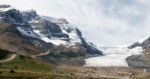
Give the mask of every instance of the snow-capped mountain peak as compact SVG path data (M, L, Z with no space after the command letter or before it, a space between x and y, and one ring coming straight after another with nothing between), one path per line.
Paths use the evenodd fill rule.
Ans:
M95 53L96 54L102 54L98 49L90 45L83 39L81 31L73 25L69 23L66 19L60 18L49 17L45 16L45 17L38 15L38 13L34 10L22 11L12 8L13 9L9 9L6 11L1 11L0 14L1 20L17 27L15 28L21 33L24 38L29 39L27 40L33 43L37 46L43 46L41 45L40 45L39 41L43 41L42 44L44 41L44 44L52 44L56 46L58 46L62 45L66 47L70 47L74 46L76 48L84 48L85 51L91 54ZM7 6L6 8L8 8Z
M133 44L128 47L130 48L134 48L139 46L143 48L144 49L146 49L150 47L150 36L146 36L146 37L139 40Z
M140 44L144 42L145 41L150 38L150 36L147 36L137 41L140 43Z
M78 33L79 30L78 30L70 24L69 23L67 20L61 18L57 19L57 18L50 17L49 20L43 18L39 15L33 10L25 11L21 11L14 9L10 8L10 6L3 5L1 9L2 10L1 13L1 18L2 16L4 20L10 23L17 25L17 28L19 32L23 34L22 35L26 36L40 39L46 42L52 43L56 45L61 45L59 44L67 45L69 43L73 45L76 43L81 43L81 41L80 37ZM5 12L4 10L5 8Z

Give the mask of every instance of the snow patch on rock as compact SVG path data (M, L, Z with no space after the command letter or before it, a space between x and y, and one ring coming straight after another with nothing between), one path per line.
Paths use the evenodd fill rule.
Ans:
M68 43L65 41L64 41L57 39L51 39L47 37L40 33L40 30L33 30L39 37L40 35L40 39L48 43L51 43L55 45L62 45L60 44L65 45Z
M81 43L81 40L77 34L76 30L74 29L76 28L72 26L74 25L72 25L66 20L62 18L57 18L59 19L51 17L50 16L49 20L54 23L55 23L60 26L61 29L63 33L70 35L69 36L71 44L72 43ZM66 31L69 30L70 30L70 32Z
M22 35L31 37L36 38L38 38L38 36L30 29L23 27L17 27L17 29Z

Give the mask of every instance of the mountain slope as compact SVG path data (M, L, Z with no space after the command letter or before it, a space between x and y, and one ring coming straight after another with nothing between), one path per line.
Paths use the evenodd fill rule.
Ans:
M87 57L99 55L103 55L101 54L103 53L96 48L88 43L83 39L81 31L77 28L74 27L68 22L64 19L59 19L53 18L45 19L36 13L37 12L33 10L27 11L20 11L16 9L12 8L8 5L1 5L0 12L0 48L26 56L34 58L37 58L49 63L62 64L80 65L84 63L83 59Z
M137 42L136 42L130 46L128 47L130 48L134 48L138 46L143 47L141 48L146 49L150 47L150 37L148 37L150 36L146 37L142 39Z
M150 37L147 37L135 43L128 47L131 49L137 47L142 47L143 49L143 50L142 54L138 55L131 56L126 59L128 63L131 67L136 67L145 68L149 68L150 66L150 62L149 64L150 58Z
M15 52L19 52L20 54L24 54L28 52L26 52L28 48L29 52L28 50L29 54L31 53L38 52L37 49L39 48L36 47L28 41L22 37L20 33L19 33L15 27L15 26L9 24L4 22L0 22L0 31L1 29L0 34L0 48L3 49L7 49L8 51Z

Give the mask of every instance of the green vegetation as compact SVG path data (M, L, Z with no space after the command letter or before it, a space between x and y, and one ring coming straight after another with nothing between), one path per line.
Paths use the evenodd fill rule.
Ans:
M15 58L15 59L9 62L3 63L2 62L0 68L7 69L13 69L21 71L25 71L40 72L45 72L45 73L50 71L50 69L49 65L46 64L42 62L35 60L34 60L30 58L19 55Z
M2 78L5 79L99 79L99 78L95 78L85 77L80 77L68 75L65 75L61 74L63 75L59 74L44 74L30 73L31 72L27 73L17 73L11 74L7 72L3 73L6 75L0 75L0 79ZM112 79L110 78L100 78L101 79Z
M90 77L78 76L74 74L80 72L78 71L80 70L73 67L67 67L59 66L49 65L38 60L34 60L30 58L24 56L18 55L17 56L14 60L8 62L2 63L0 65L0 79L100 79L98 78L92 78ZM109 78L100 78L101 79L111 79Z
M43 62L39 60L35 59L31 59L31 58L19 55L17 55L16 58L11 61L10 61L4 63L0 63L0 79L115 79L118 77L114 78L115 76L110 77L106 75L106 77L96 76L98 77L94 76L97 74L97 69L93 68L78 67L66 66L62 66L50 65ZM131 76L132 79L149 79L150 75L142 75L138 76L134 75L136 76ZM11 53L7 51L4 52L9 54L7 54L8 55ZM5 53L4 57L6 55L6 54ZM103 71L98 72L99 73ZM123 74L126 75L126 73ZM120 74L119 72L118 74Z
M0 59L6 58L6 57L11 53L5 50L0 49Z

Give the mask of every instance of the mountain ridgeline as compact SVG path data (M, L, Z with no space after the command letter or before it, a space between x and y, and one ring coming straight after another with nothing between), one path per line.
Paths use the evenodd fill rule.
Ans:
M144 49L146 49L150 47L150 37L147 37L145 38L140 41L136 42L130 46L128 47L130 48L134 48L139 46L143 48Z
M1 5L0 8L0 49L7 50L11 52L15 52L21 55L27 56L32 58L36 58L44 61L48 63L59 64L78 65L83 65L84 63L84 59L88 57L100 55L102 55L102 52L97 49L96 47L89 43L85 41L80 30L72 25L66 20L62 18L44 17L37 14L35 10L25 11L20 11L9 6L5 5Z

